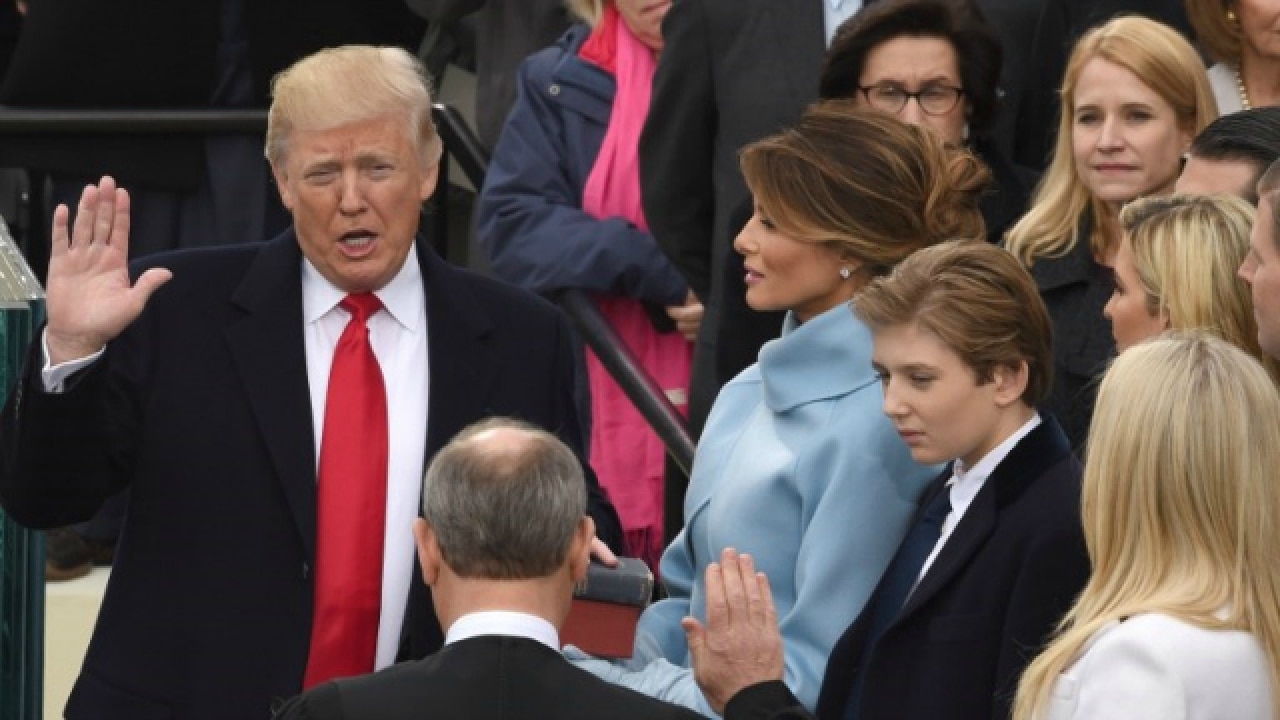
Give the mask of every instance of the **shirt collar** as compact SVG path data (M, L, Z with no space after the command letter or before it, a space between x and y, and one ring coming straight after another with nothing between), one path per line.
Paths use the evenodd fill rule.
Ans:
M423 297L421 268L418 261L416 243L410 245L409 252L400 270L387 285L375 292L388 314L410 333L416 333L422 328L424 319L424 305L419 299ZM302 274L302 290L304 323L310 325L331 312L347 294L327 280L304 255Z
M1038 412L1033 412L1033 416L1016 431L984 456L971 468L966 468L962 459L957 459L953 465L953 476L948 484L951 489L951 500L953 508L961 506L967 507L994 470L1020 441L1042 422Z
M445 640L446 645L475 637L497 635L521 637L534 640L558 652L560 651L558 633L555 627L544 618L526 613L507 611L486 611L467 614L459 618L449 627Z

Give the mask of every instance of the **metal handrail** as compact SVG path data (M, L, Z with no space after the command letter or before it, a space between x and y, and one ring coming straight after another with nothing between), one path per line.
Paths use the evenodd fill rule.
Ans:
M128 135L181 134L262 133L266 126L266 111L259 109L175 109L129 110L37 109L0 106L0 135L124 134ZM663 442L674 461L687 473L691 470L695 446L686 422L585 294L576 289L560 293L559 303L585 341ZM481 187L489 159L488 153L456 109L444 104L434 104L433 117L446 150L476 189ZM440 201L437 206L439 230L447 224L447 203Z
M557 301L584 340L662 441L673 460L686 474L690 473L695 452L695 444L684 419L585 293L575 288L559 292ZM481 188L489 159L488 153L459 113L449 105L436 104L434 118L445 146L474 187Z
M214 109L98 110L36 109L0 106L0 133L29 135L104 134L150 135L169 134L263 133L266 126L267 111L260 109Z

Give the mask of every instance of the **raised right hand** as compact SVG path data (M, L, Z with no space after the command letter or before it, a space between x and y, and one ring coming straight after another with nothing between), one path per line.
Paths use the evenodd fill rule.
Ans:
M53 216L52 243L46 290L47 325L46 336L50 363L54 365L92 355L123 331L141 312L152 292L172 277L170 270L159 268L149 269L131 285L127 264L130 209L128 192L115 186L113 178L104 177L97 186L87 185L80 200L74 225L68 233L69 210L65 205L58 205Z
M686 635L696 681L713 710L722 715L729 700L740 691L752 685L771 680L781 680L784 675L784 654L777 614L766 575L756 572L750 555L739 555L732 547L722 550L721 562L709 564L705 576L707 624L703 625L694 617L685 617L681 623Z

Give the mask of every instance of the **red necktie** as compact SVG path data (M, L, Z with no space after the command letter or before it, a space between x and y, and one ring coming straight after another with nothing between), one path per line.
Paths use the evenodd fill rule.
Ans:
M304 689L331 679L371 672L374 668L380 614L388 456L388 416L383 376L369 340L367 321L382 305L373 293L350 294L340 304L352 315L335 348L329 380L318 474L318 510L313 622Z

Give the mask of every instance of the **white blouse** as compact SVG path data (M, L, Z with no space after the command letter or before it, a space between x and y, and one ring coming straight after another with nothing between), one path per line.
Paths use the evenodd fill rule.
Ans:
M1058 678L1044 720L1263 720L1273 718L1269 664L1262 647L1252 634L1239 631L1208 630L1162 614L1142 614L1103 628L1087 643L1080 658Z

